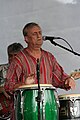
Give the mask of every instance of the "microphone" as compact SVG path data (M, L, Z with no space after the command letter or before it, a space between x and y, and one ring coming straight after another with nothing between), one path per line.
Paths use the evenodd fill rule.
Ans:
M43 41L49 40L52 41L54 39L61 39L61 37L56 37L48 36L44 36L42 37Z

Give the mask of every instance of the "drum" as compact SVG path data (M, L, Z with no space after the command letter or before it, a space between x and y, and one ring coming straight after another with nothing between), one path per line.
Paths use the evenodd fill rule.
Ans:
M42 84L40 86L40 99L38 99L38 85L36 84L32 85L28 85L19 87L20 88L16 90L14 94L14 102L15 114L15 118L16 116L15 120L38 120L38 114L39 116L38 111L39 109L38 102L40 102L40 120L58 120L58 106L57 99L55 99L59 97L56 97L56 93L55 90L56 92L55 88L52 87L52 85Z
M60 104L59 115L60 120L67 119L71 119L80 118L80 94L67 94L63 95L59 95L59 100Z

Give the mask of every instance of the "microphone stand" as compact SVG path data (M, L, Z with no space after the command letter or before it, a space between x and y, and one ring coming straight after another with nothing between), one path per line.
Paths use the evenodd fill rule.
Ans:
M50 40L50 42L56 46L56 45L72 53L75 55L76 55L80 56L80 54L76 52L74 52L74 51L67 48L59 44L54 41ZM59 37L59 39L60 39L60 38ZM62 39L62 38L61 37L61 39Z
M37 74L38 86L38 97L37 95L36 99L38 106L38 120L40 120L41 116L40 118L40 107L41 97L40 84L40 68L39 59L37 59Z

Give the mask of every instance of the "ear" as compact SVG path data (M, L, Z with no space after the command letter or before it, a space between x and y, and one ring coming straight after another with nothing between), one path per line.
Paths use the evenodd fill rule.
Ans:
M24 39L26 43L28 43L28 39L26 35L24 38Z

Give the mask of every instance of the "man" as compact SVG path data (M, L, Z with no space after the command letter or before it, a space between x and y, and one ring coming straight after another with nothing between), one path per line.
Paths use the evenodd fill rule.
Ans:
M2 112L3 109L3 112L5 112L5 111L5 107L3 105L3 99L6 98L4 97L8 98L9 96L5 90L4 89L4 85L6 80L6 76L9 66L11 62L14 58L14 57L19 51L23 49L23 46L19 43L13 43L7 47L8 59L9 63L4 64L0 65L0 106L1 104L2 108L1 110L0 108L0 112ZM0 117L0 119L4 120L2 119L5 118L7 119L8 115L6 115L6 113L5 113L3 115L3 118L2 116L1 118L2 114L0 114L1 119ZM7 104L7 102L9 101L6 99L5 99ZM5 97L4 96L3 95L5 95ZM2 99L1 97L2 96ZM5 117L4 115L5 114Z
M75 82L73 78L72 78L64 72L63 68L61 67L54 56L49 52L42 49L41 47L43 43L42 35L42 31L39 25L33 22L25 25L23 29L23 33L25 42L28 44L27 48L24 48L24 50L18 53L15 57L15 58L11 64L8 71L7 77L7 81L10 81L5 84L5 89L13 93L13 91L17 88L22 85L37 84L38 84L37 75L36 76L37 70L36 71L37 62L39 59L40 71L40 84L51 84L55 87L60 88L62 88L66 90L73 89L75 88Z

